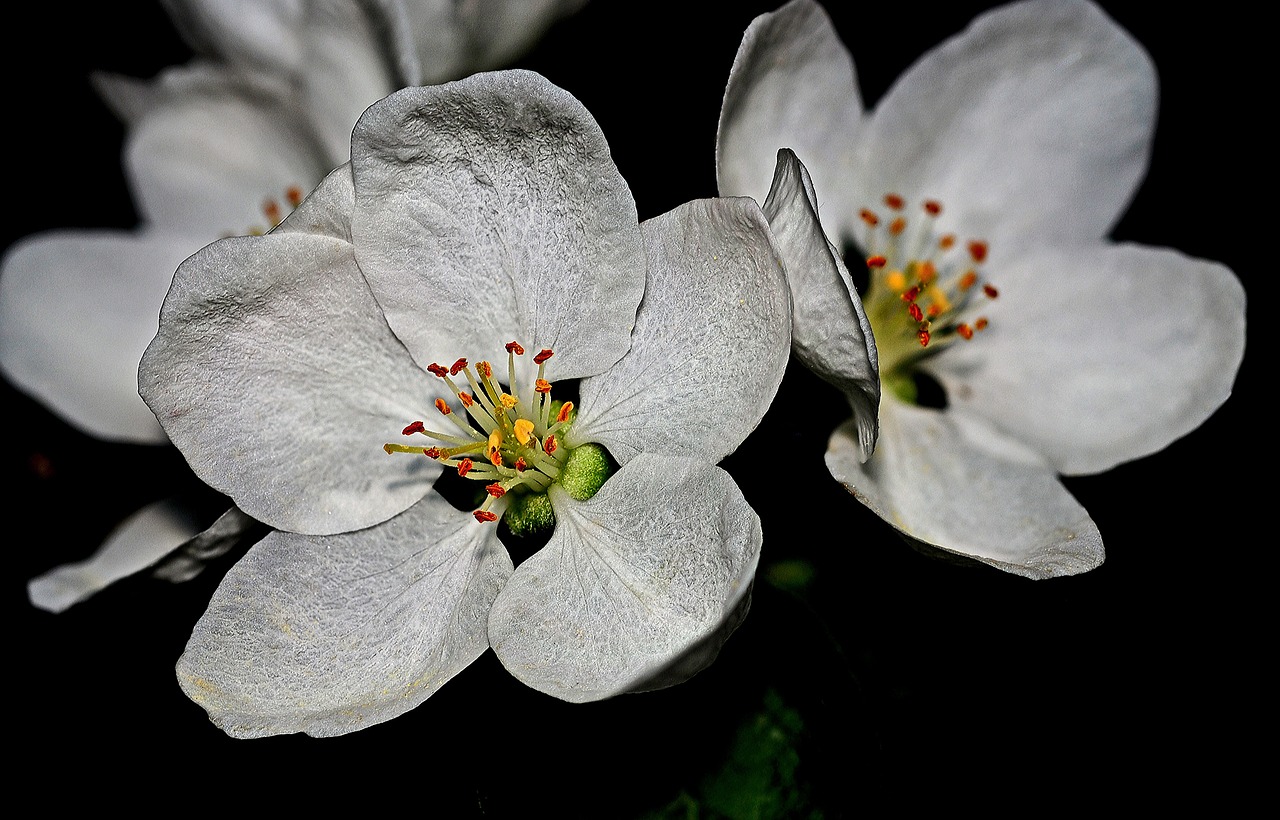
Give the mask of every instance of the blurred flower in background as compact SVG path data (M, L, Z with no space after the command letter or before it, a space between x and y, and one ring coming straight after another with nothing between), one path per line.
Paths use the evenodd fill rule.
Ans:
M26 237L8 248L0 275L0 369L9 380L77 428L101 439L147 445L163 445L167 438L137 393L137 363L155 331L160 304L179 262L218 237L265 232L274 227L327 172L347 159L352 125L365 106L403 86L449 79L517 57L558 18L579 9L584 2L356 2L349 0L298 2L212 2L169 0L163 5L197 57L147 80L104 74L93 77L98 94L125 124L124 170L140 221L135 230L54 230ZM29 597L40 608L59 612L115 580L153 564L207 525L183 505L165 498L132 514L88 561L58 567L30 582Z
M717 149L720 194L764 194L778 147L790 147L811 172L823 224L831 236L858 256L851 264L870 273L862 301L875 338L882 391L879 447L868 458L865 424L848 423L832 435L826 457L830 473L878 515L911 538L1033 579L1084 572L1103 562L1102 538L1092 519L1057 476L1093 474L1155 452L1202 424L1230 395L1244 349L1245 297L1240 282L1228 267L1171 250L1105 240L1145 176L1157 117L1156 71L1142 46L1087 0L1029 0L993 9L915 62L870 112L863 110L851 58L823 9L811 0L796 0L750 24L734 61L722 108ZM795 288L795 338L836 336L855 319L829 307L850 297L834 279L828 286ZM827 379L844 369L827 348L807 363Z

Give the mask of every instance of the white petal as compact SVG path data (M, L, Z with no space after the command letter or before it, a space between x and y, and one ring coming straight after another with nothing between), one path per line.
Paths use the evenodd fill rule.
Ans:
M718 468L688 459L643 455L620 469L589 502L575 502L559 489L552 492L557 518L556 531L546 546L519 567L495 602L489 621L489 638L498 657L512 674L534 688L571 702L584 702L680 682L710 664L724 639L745 613L762 539L759 520L729 475Z
M150 576L173 583L181 583L197 577L211 561L240 545L250 543L259 539L265 526L233 506L224 513L208 527L190 538L154 565Z
M161 0L175 27L187 43L197 51L219 60L249 68L284 73L296 70L302 63L302 45L296 36L308 6L307 0Z
M52 231L23 239L7 251L0 276L0 363L7 377L78 428L99 438L141 443L165 443L167 437L137 392L137 368L143 352L156 330L160 306L179 263L200 247L200 240L166 232Z
M427 492L440 467L428 459L384 453L383 443L401 441L399 431L412 420L428 418L440 382L419 370L385 323L354 261L351 245L331 236L286 229L261 237L227 238L200 251L180 267L161 315L160 332L144 355L139 378L141 392L197 474L254 518L281 529L327 535L379 523L407 508ZM340 168L295 213L290 225L329 225L331 200L350 202L350 177Z
M286 191L293 186L305 193L346 157L329 160L291 86L274 78L238 75L218 67L196 64L168 69L155 81L149 108L128 130L125 152L126 171L140 211L146 221L203 237L206 243L225 236L268 230L272 226L263 202L273 199L287 213Z
M1155 125L1156 81L1155 68L1143 48L1093 4L1082 0L1032 0L1000 7L977 17L966 31L933 50L906 72L877 106L865 133L865 154L856 181L868 206L890 191L914 201L933 197L944 204L940 228L990 240L994 261L1023 242L1102 238L1120 215L1144 175ZM824 179L802 154L823 192ZM848 227L858 218L856 210L848 211Z
M1157 451L1202 424L1230 395L1245 344L1245 295L1237 277L1222 264L1190 258L1177 251L1130 245L1098 245L1082 249L1048 250L1024 256L999 269L999 298L982 306L992 325L968 344L960 344L935 359L934 372L946 388L950 407L956 412L980 417L1043 454L1058 473L1093 473Z
M87 598L116 581L138 572L166 556L200 531L191 511L173 500L167 499L146 506L129 517L116 528L90 558L82 562L60 565L28 582L28 595L32 604L38 608L57 613Z
M862 465L855 431L849 423L837 430L830 439L826 461L831 474L880 517L910 537L1026 577L1042 578L1083 573L1103 563L1103 548L1099 532L1086 512L1058 481L1051 467L1036 461L1035 455L975 424L937 411L913 407L886 397L881 408L881 433L876 453Z
M769 190L779 148L789 148L806 164L818 181L823 196L822 209L823 223L836 230L844 216L856 208L849 185L857 142L862 128L863 112L852 58L838 38L824 9L810 0L794 0L774 12L758 16L749 26L732 65L721 112L717 137L717 175L720 195L749 195L761 202Z
M600 128L577 100L535 73L516 71L479 75L442 86L404 90L369 108L352 137L357 206L352 222L358 259L393 327L421 364L464 357L476 361L500 355L504 344L515 339L530 350L554 349L554 379L578 378L603 371L625 353L644 284L643 247L633 198L612 161Z
M789 355L790 308L788 290L777 249L760 208L749 198L696 200L643 223L649 272L645 296L636 319L630 352L605 374L581 381L581 411L568 437L570 447L587 440L603 443L622 464L641 452L673 451L699 455L714 463L733 451L757 425L777 392Z
M842 390L849 401L858 430L863 461L873 453L878 432L878 410L880 395L877 352L870 324L840 253L829 241L818 222L818 203L808 171L792 152L784 148L779 152L775 177L763 209L783 256L792 299L792 345L798 359L822 378Z
M494 535L495 527L478 523L433 493L398 517L363 531L327 537L308 537L276 532L263 539L227 574L199 622L176 668L184 692L208 711L211 719L232 737L250 737L297 732L320 736L340 735L383 722L413 709L484 652L486 615L511 568L511 560Z

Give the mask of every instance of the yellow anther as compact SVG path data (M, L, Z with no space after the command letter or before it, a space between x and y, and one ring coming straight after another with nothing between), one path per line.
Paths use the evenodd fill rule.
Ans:
M517 420L514 425L514 431L517 439L521 445L527 445L530 439L534 426L532 421L523 418Z
M515 397L507 393L502 393L500 396L500 400L504 408L508 410L513 409L519 401Z
M488 453L491 454L501 448L503 437L502 432L496 429L488 436Z
M899 293L905 290L906 286L906 279L903 273L899 270L893 270L888 273L885 280L886 285L895 293Z

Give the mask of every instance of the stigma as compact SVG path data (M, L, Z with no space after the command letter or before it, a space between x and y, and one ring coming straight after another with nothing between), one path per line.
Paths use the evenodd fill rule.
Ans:
M901 377L924 356L934 353L957 341L970 341L989 326L989 319L981 313L984 303L997 297L998 291L985 277L982 267L988 257L988 245L983 239L960 240L956 235L937 231L936 222L944 207L937 199L920 202L919 211L914 213L902 196L887 193L879 209L864 208L859 212L863 228L861 240L870 281L862 301L876 338L882 377Z
M552 400L552 383L547 378L547 364L555 354L547 348L532 356L539 369L531 384L522 389L516 384L516 358L526 354L524 347L515 341L506 344L508 391L495 376L493 363L481 361L472 366L464 357L448 365L433 362L426 370L445 382L455 398L453 402L440 398L434 403L438 415L434 430L421 420L410 423L401 431L404 436L422 435L434 441L428 445L384 444L386 453L420 454L457 471L458 476L484 483L484 500L472 514L481 523L498 521L512 496L544 495L552 484L564 483L566 471L577 474L575 451L563 445L565 434L576 415L573 402ZM603 483L604 475L591 491L591 495Z

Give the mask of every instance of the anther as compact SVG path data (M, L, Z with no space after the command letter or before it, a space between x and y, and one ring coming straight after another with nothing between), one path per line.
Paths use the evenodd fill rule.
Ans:
M531 437L534 426L533 422L529 420L521 418L514 423L514 434L521 445L527 445Z
M930 331L921 329L918 333L918 339L921 346L926 348L929 343L931 338Z
M962 323L957 326L957 333L967 340L973 339L974 331L968 324Z
M290 205L295 208L300 204L303 198L303 191L297 186L291 186L286 189L286 198Z
M877 255L869 257L866 261L867 266L874 269L883 268L887 263L886 257Z
M459 392L458 396L465 407L471 407L474 403L474 399L468 392Z
M474 462L469 458L465 458L457 465L457 472L460 477L465 477L469 471L473 470Z
M523 355L525 351L523 347L516 341L513 341L506 344L506 348L507 352L517 355Z
M942 209L941 203L935 200L926 200L923 204L923 208L928 215L933 216L937 216L941 213Z
M566 401L562 406L557 416L557 423L563 423L567 421L575 405L570 401Z
M427 366L428 371L437 376L443 378L449 374L449 370L440 364L433 363Z
M958 287L962 290L970 290L977 281L977 273L971 270L963 274L958 283Z
M988 251L988 247L986 243L978 240L974 240L969 242L967 246L972 259L979 264L985 261Z
M484 523L496 521L498 517L495 513L485 510L474 510L473 514L477 521L481 523Z
M884 202L887 206L896 210L900 210L904 207L905 201L900 195L889 193L884 196Z
M476 365L476 369L482 378L487 379L492 379L492 365L487 361L481 361Z
M499 483L493 483L485 487L486 492L491 496L495 498L500 498L507 492Z
M450 375L456 375L467 367L468 362L466 358L460 358L450 367L449 371Z
M449 415L452 411L444 400L438 397L435 401L435 405L439 412L444 415Z
M901 217L896 217L889 226L888 229L891 234L896 236L902 234L906 227L906 220Z
M548 394L551 390L551 384L544 379L538 378L535 382L535 392L542 394Z
M908 311L914 321L918 322L922 321L924 317L923 312L917 303L913 302L909 305Z
M557 448L555 436L553 434L546 437L543 448L546 454L549 455L553 454Z
M428 457L434 459L438 459L441 455L441 450L437 447L429 447L424 450L423 454Z
M992 284L983 284L983 293L990 298L994 299L998 297L998 291Z
M867 209L862 209L860 212L860 219L870 227L876 227L879 223L879 218L874 213Z
M533 361L537 364L541 365L548 360L554 355L552 349L544 349L534 357Z
M425 433L425 426L423 421L414 421L402 430L402 435L410 435L416 433Z

